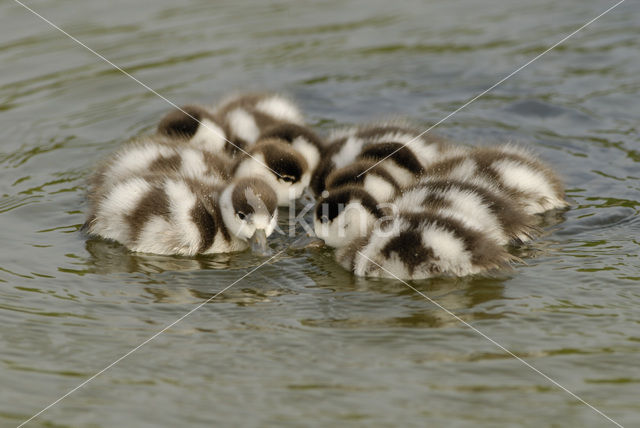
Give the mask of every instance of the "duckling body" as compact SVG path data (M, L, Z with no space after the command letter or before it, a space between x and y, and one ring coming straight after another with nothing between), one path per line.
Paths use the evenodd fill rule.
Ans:
M272 126L283 123L289 123L299 125L304 125L303 117L299 109L292 101L281 95L268 93L258 93L254 94L244 94L232 97L222 102L215 112L219 122L223 124L231 141L238 146L246 150L256 142L263 131Z
M444 179L471 182L479 186L496 187L508 197L518 202L527 214L538 214L553 209L565 208L568 204L564 198L564 191L562 183L556 173L544 164L534 155L528 151L511 145L476 148L463 155L455 154L431 165L425 169L423 176Z
M96 195L90 200L91 213L84 227L87 233L120 242L132 251L160 254L174 254L191 256L197 254L228 252L244 250L252 239L265 239L275 228L277 216L276 195L264 181L254 178L236 180L225 186L206 185L182 176L169 177L164 175L148 174L128 178L109 187L103 187L104 193Z

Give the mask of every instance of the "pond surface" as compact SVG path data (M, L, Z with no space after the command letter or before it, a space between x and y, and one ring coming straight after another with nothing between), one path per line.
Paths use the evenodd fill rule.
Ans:
M599 427L615 425L398 281L356 279L336 264L329 250L288 250L27 424L34 427L313 426ZM117 244L86 238L78 229L83 222L85 182L95 163L133 136L149 132L171 106L11 0L0 4L0 334L0 426L16 426L263 262L247 253L195 258L164 257L129 253ZM564 176L572 209L549 217L544 237L514 252L527 262L496 276L416 281L412 285L624 426L640 426L640 71L639 2L627 1L431 131L467 144L516 141L532 148ZM309 2L109 1L41 0L27 4L173 102L213 102L231 91L268 89L285 92L298 100L313 127L325 135L334 127L401 115L424 130L615 3L591 0L394 2L361 0ZM292 238L275 237L272 247L285 249Z

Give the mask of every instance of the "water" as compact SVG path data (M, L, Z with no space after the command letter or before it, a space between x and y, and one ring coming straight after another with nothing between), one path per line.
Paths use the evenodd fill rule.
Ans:
M47 427L176 426L613 426L610 422L402 284L394 281L357 279L338 267L327 250L287 251L28 424ZM85 181L95 163L131 136L151 131L170 106L12 1L0 4L0 234L0 425L14 427L261 263L248 253L189 259L129 254L121 246L84 237L78 230L83 220ZM514 140L533 148L565 177L573 209L550 217L546 235L515 252L527 261L495 277L418 281L412 285L623 425L640 426L640 233L639 38L640 6L630 0L440 125L435 132L469 144ZM29 3L34 9L177 104L211 102L233 90L264 89L283 91L297 98L317 131L378 118L403 115L425 129L613 4L608 2L459 0L438 3L365 1L286 2L126 1L113 2L50 0ZM272 245L282 249L289 240L280 236Z

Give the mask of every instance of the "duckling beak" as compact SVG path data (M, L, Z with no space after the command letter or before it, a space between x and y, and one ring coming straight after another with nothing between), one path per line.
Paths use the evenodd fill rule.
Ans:
M257 229L248 241L250 245L251 250L255 253L261 256L268 256L272 254L271 249L267 245L267 238L266 233L264 229Z

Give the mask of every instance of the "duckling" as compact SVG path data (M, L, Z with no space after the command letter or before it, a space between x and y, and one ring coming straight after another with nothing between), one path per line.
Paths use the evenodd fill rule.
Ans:
M227 137L227 132L224 127L214 115L213 112L206 107L197 105L185 105L166 114L161 120L158 125L157 130L158 135L177 141L185 141L192 147L201 149L209 152L218 154L225 150L228 153L233 153L238 149Z
M392 199L399 193L401 188L399 183L387 169L371 160L363 159L365 160L358 160L353 163L341 168L335 170L326 177L326 190L332 190L347 185L360 185L366 191L379 203L387 202Z
M276 138L288 143L304 157L307 162L310 171L312 174L319 162L324 145L323 141L313 132L310 128L292 123L283 123L269 127L259 135L258 142L265 139L271 139Z
M225 186L208 185L182 176L166 176L158 173L131 177L112 186L90 200L90 214L83 228L90 234L120 242L132 251L171 255L188 255L241 251L251 245L254 250L265 253L266 249L266 239L274 230L277 220L277 196L268 184L259 178L251 177L234 180Z
M290 123L298 125L304 125L303 117L297 106L290 100L279 94L265 93L251 93L235 96L227 99L216 109L215 114L219 121L224 124L231 142L246 150L256 142L262 132L271 126L281 123Z
M428 177L412 187L406 189L392 202L396 210L405 213L420 213L428 210L446 214L453 218L457 218L484 232L501 245L512 243L522 243L530 240L537 231L535 225L537 221L533 215L527 214L518 206L516 202L508 198L496 186L475 185L471 182L452 180L435 179Z
M477 273L503 266L513 258L491 234L480 228L474 219L452 214L451 210L435 207L419 212L399 212L391 215L378 207L374 198L358 186L342 186L320 199L315 211L314 226L315 233L328 245L337 248L336 257L339 263L359 276L399 277L405 279L420 279L440 275L465 275Z
M102 162L90 180L90 194L99 193L98 188L105 186L109 187L116 183L123 181L131 177L148 174L162 174L166 176L174 176L179 175L185 178L196 180L208 185L222 185L230 179L233 165L230 159L224 156L216 155L207 150L202 150L192 147L182 147L169 138L158 135L140 137L124 145Z
M528 150L507 144L501 146L476 148L464 154L455 154L431 165L425 169L423 176L452 180L473 181L474 185L495 186L507 196L517 201L527 214L539 214L548 210L565 208L569 205L564 198L564 189L561 181L555 172Z
M274 190L277 196L277 202L279 206L288 206L301 196L309 184L311 175L305 158L290 145L279 139L263 139L249 150L248 155L240 159L235 166L232 173L235 177L259 177L266 181Z
M312 179L311 188L319 196L326 187L326 179L332 171L352 163L357 159L370 159L376 161L384 160L383 165L403 187L412 184L423 171L425 166L442 158L452 146L440 137L429 135L420 136L420 132L410 128L393 124L383 124L381 125L367 125L334 133L331 142L327 147Z

